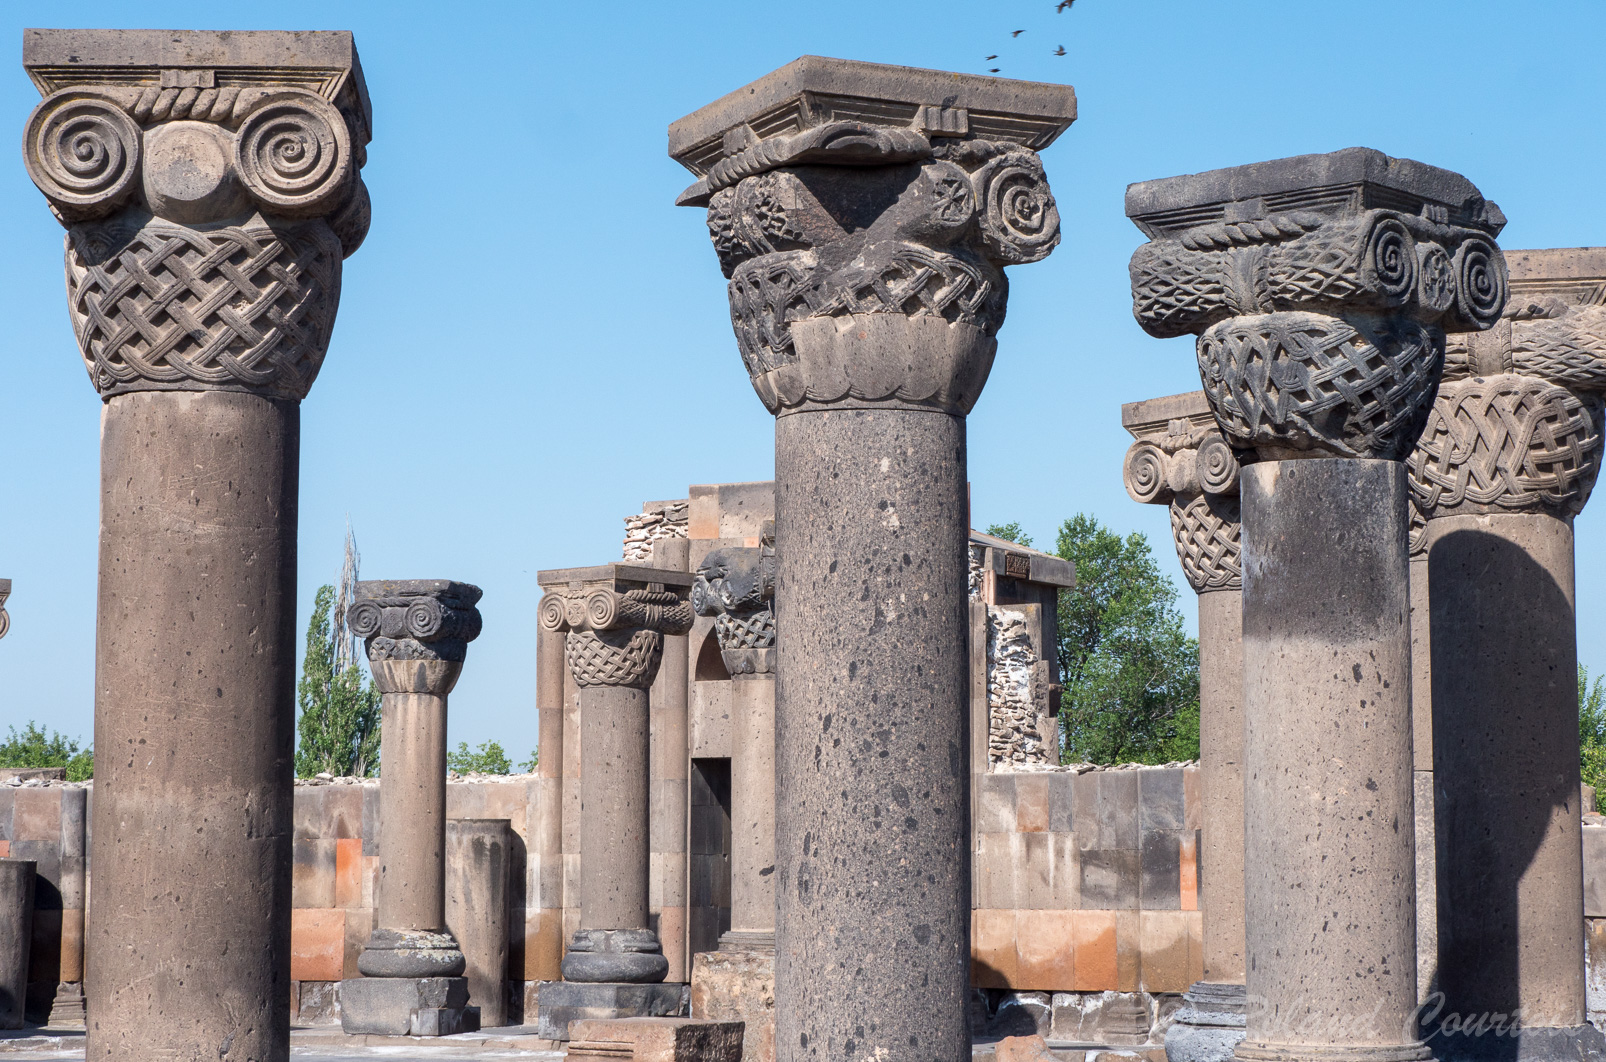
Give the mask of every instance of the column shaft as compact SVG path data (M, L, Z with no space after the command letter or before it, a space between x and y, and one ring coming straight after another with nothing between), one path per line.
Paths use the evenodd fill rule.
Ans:
M966 449L963 417L935 412L848 409L780 415L776 430L778 620L776 861L777 865L776 1053L778 1059L873 1058L887 1062L959 1062L971 1056L965 1016L968 987L970 890L966 702Z
M563 936L563 823L565 678L567 670L564 660L564 633L541 630L537 637L537 705L539 721L539 752L536 813L537 817L532 837L536 870L531 885L534 891L528 906L540 910L538 931L526 934L525 977L533 981L559 978Z
M1242 984L1245 976L1244 863L1244 755L1242 593L1238 588L1202 592L1198 598L1199 615L1202 820L1204 858L1200 892L1203 915L1204 980L1211 983Z
M1308 1056L1407 1059L1427 1057L1410 1030L1416 1002L1410 684L1405 472L1397 461L1330 459L1259 462L1242 471L1246 842L1256 864L1246 887L1248 1023L1239 1058L1284 1059Z
M581 800L581 830L584 841L584 861L581 879L581 930L645 929L649 927L649 700L647 691L633 686L583 686L580 691L582 737Z
M222 392L133 392L107 400L102 418L102 492L95 746L100 751L93 806L92 855L95 877L87 946L95 1019L88 1032L88 1056L123 1060L166 1059L204 1042L243 1058L287 1058L294 702L296 530L299 417L296 403Z
M1523 1027L1578 1027L1585 1022L1584 953L1572 521L1538 513L1434 517L1428 523L1428 574L1431 608L1433 735L1438 853L1438 982L1446 1015L1520 1014Z
M428 693L387 693L383 695L382 714L379 854L380 860L377 927L410 932L439 932L445 929L446 730L446 698Z
M773 938L775 923L775 681L773 673L737 676L732 685L732 934Z

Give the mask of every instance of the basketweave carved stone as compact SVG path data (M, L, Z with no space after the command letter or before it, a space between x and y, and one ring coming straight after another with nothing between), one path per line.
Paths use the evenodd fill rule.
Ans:
M1123 405L1122 424L1135 438L1122 467L1128 495L1142 504L1169 504L1173 541L1185 575L1194 592L1241 589L1241 532L1238 484L1241 461L1253 460L1253 453L1235 451L1217 428L1204 392L1199 391Z
M714 627L724 666L731 675L772 673L775 669L776 628L773 607L776 571L773 521L765 521L760 547L727 547L710 552L698 567L690 601L697 615L714 617Z
M1059 243L1059 215L1036 152L1051 143L1076 117L1072 88L806 56L670 126L670 154L700 178L677 199L681 205L707 206L710 234L729 286L732 321L741 354L758 394L772 413L829 406L938 409L967 414L986 382L1008 298L1003 266L1042 260Z
M361 176L372 113L350 33L27 30L23 62L43 98L27 122L22 150L27 171L67 230L66 265L71 319L91 380L103 397L139 390L235 390L295 400L305 397L326 353L339 300L342 259L357 250L368 230L371 206Z
M1151 240L1135 252L1130 265L1135 315L1147 332L1163 338L1195 333L1201 377L1218 424L1231 446L1278 458L1318 451L1343 456L1403 459L1420 431L1445 354L1444 329L1483 330L1495 324L1506 301L1507 269L1495 240L1505 219L1466 179L1452 172L1355 148L1136 184L1127 189L1127 214Z
M548 589L538 607L538 623L545 632L566 633L565 658L578 686L624 686L646 689L651 685L661 660L664 634L683 634L690 629L695 614L687 600L693 578L687 573L611 563L599 567L542 572L543 585Z

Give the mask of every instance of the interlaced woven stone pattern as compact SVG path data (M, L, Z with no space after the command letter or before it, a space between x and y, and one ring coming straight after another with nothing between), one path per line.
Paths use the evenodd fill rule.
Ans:
M631 630L606 631L601 634L590 630L572 630L565 639L565 653L567 662L578 686L621 686L645 689L650 686L659 665L663 643L663 635L655 630L638 628Z
M200 390L223 387L299 399L309 391L326 352L339 299L342 253L340 243L322 220L288 228L230 228L202 231L152 222L130 234L111 225L83 224L68 235L66 259L69 305L75 333L95 387L104 395L151 388Z
M1224 589L1242 589L1240 501L1236 496L1194 494L1173 501L1170 506L1171 526L1178 557L1190 586L1198 593Z
M773 612L766 609L755 613L739 614L721 613L715 616L714 623L719 646L723 650L770 648L775 646L776 631Z
M1504 374L1442 384L1423 436L1406 463L1414 502L1429 518L1455 511L1558 511L1573 515L1582 510L1600 467L1601 439L1598 408L1590 409L1569 391L1534 377Z
M1443 355L1444 335L1437 328L1398 318L1382 322L1367 336L1345 319L1314 313L1288 312L1238 317L1213 325L1199 336L1197 351L1202 380L1220 425L1238 446L1273 444L1299 450L1324 449L1347 457L1402 459L1414 440Z

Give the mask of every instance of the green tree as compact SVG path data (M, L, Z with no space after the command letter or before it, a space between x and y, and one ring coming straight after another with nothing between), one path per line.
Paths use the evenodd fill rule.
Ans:
M1606 690L1603 686L1603 677L1598 676L1591 682L1587 668L1580 664L1578 670L1579 726L1581 764L1581 775L1583 783L1600 789L1606 776Z
M1199 674L1197 641L1186 634L1174 584L1160 569L1145 536L1135 532L1123 538L1087 514L1078 514L1061 525L1056 553L1076 566L1077 586L1059 594L1059 656L1063 689L1060 714L1063 762L1133 762L1156 763L1197 758L1199 747Z
M986 534L1007 540L1029 548L1034 544L1032 538L1024 532L1019 522L1012 521L1005 524L997 524L989 525L985 530Z
M539 748L531 751L530 757L526 760L519 764L521 773L530 774L535 773L539 765Z
M298 777L310 777L322 772L338 776L370 777L377 774L380 736L380 696L355 662L339 665L342 630L331 630L331 611L335 603L335 587L326 584L317 590L307 633L305 658L298 693L300 714L295 765Z
M506 775L511 773L512 764L500 744L495 741L486 741L473 751L465 742L460 742L457 750L448 752L448 768L460 774L477 773Z
M9 726L9 738L0 744L0 767L33 768L64 767L68 781L85 781L93 777L93 748L80 750L80 742L40 727L30 719L20 734L14 726Z

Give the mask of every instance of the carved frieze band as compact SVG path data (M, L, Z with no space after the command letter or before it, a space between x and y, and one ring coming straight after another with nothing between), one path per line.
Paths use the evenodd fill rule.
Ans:
M664 634L683 634L690 629L694 615L690 604L671 591L647 588L622 591L607 587L595 587L546 593L538 606L538 621L542 631L567 632L565 657L578 686L625 686L645 689L651 685L661 659Z
M104 397L137 390L235 390L297 400L308 392L326 352L339 301L342 259L357 250L369 227L370 203L360 175L369 133L366 111L349 91L337 103L294 84L218 85L200 70L184 84L125 85L110 70L105 84L76 85L48 94L28 117L22 150L28 173L68 231L64 253L73 328L93 384Z
M714 617L714 630L726 669L732 674L773 673L776 630L773 608L776 571L772 524L767 524L763 544L756 547L733 547L710 551L698 568L690 602L698 615Z

